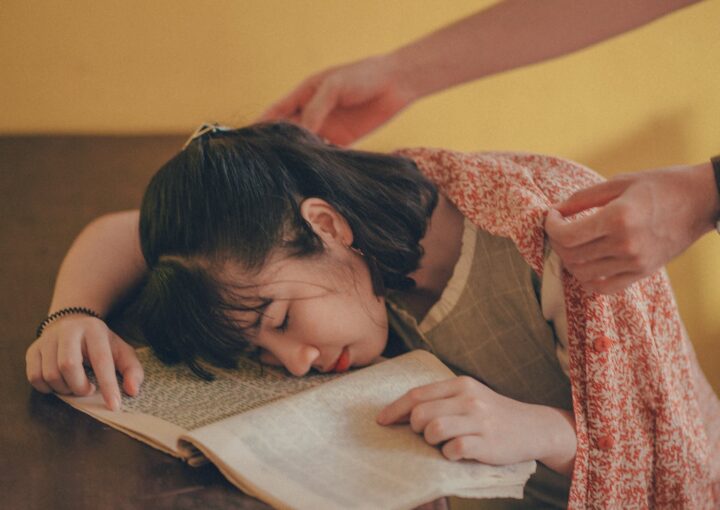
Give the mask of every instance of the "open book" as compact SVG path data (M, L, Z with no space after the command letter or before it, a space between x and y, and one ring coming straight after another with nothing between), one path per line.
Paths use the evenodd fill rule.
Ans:
M99 393L86 397L60 397L72 406L152 446L196 465L209 460L216 465L229 481L247 493L279 508L318 509L355 508L409 509L442 496L479 497L522 497L523 486L536 467L533 461L500 468L470 461L453 462L444 458L438 448L429 445L407 425L379 426L374 420L381 409L413 387L452 377L453 373L429 352L416 351L343 375L312 375L297 379L280 370L244 358L234 370L209 369L217 376L213 382L202 381L183 365L166 367L147 348L137 351L146 374L139 397L124 397L121 412L107 411Z

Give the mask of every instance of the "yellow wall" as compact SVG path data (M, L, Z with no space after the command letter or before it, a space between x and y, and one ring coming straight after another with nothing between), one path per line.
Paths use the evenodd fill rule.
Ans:
M132 133L189 132L203 119L239 124L251 121L268 104L313 70L389 49L486 5L489 1L446 0L322 0L190 1L4 0L0 5L0 94L2 107L0 133ZM384 150L406 145L428 145L467 149L516 149L556 154L583 162L608 176L619 172L702 160L720 152L720 40L717 29L720 18L720 1L710 0L675 13L634 32L564 58L460 87L419 103L364 142L361 147ZM710 234L669 266L682 312L704 368L717 391L720 384L720 237Z

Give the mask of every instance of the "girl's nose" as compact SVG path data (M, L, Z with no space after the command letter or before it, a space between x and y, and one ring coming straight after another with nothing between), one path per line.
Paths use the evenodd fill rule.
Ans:
M308 373L314 363L320 356L320 351L315 346L301 344L294 346L289 346L282 352L276 352L275 354L280 360L288 371L295 376L302 376Z

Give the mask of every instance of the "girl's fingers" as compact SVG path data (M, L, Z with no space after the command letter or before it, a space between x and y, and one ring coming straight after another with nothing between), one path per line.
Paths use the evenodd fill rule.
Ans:
M26 354L26 375L28 380L35 389L43 393L50 393L53 391L43 378L42 369L42 359L40 350L33 345L28 350Z
M109 331L103 334L94 336L89 338L86 335L85 340L89 359L105 402L109 409L115 411L120 409L121 403L120 394L113 357L109 342Z
M132 396L136 396L144 379L144 371L138 359L134 348L125 342L117 336L110 332L113 340L115 365L123 377L123 386L127 394Z
M49 342L44 345L41 351L42 363L42 376L44 380L55 392L63 394L71 394L72 392L66 384L59 369L57 359L57 353L58 347L56 342Z
M444 456L450 460L471 459L475 459L482 458L483 451L487 446L486 441L482 436L476 435L462 435L447 442L441 449Z
M64 337L62 342L58 342L57 357L57 361L58 367L66 384L74 394L84 396L93 392L94 388L87 378L83 364L82 341L82 333L78 331L73 337Z
M480 430L481 424L478 420L483 419L475 415L471 416L465 415L450 415L436 418L428 423L424 431L424 437L426 442L432 445L436 445L466 435L481 435Z
M379 414L377 418L377 422L382 425L405 422L409 419L410 414L414 407L421 403L433 400L448 398L453 396L464 389L468 385L477 384L477 382L468 377L457 377L445 381L437 382L411 389L401 397L384 408Z
M433 400L421 403L415 406L410 413L409 419L412 430L418 433L423 433L427 436L427 430L430 424L445 417L449 418L455 415L461 415L466 413L466 400L456 396L456 397Z

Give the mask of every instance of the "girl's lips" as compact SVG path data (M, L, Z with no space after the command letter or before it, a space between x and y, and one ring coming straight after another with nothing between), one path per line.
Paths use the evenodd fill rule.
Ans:
M349 352L346 346L341 353L331 371L338 373L344 372L348 370L350 366L350 357Z

